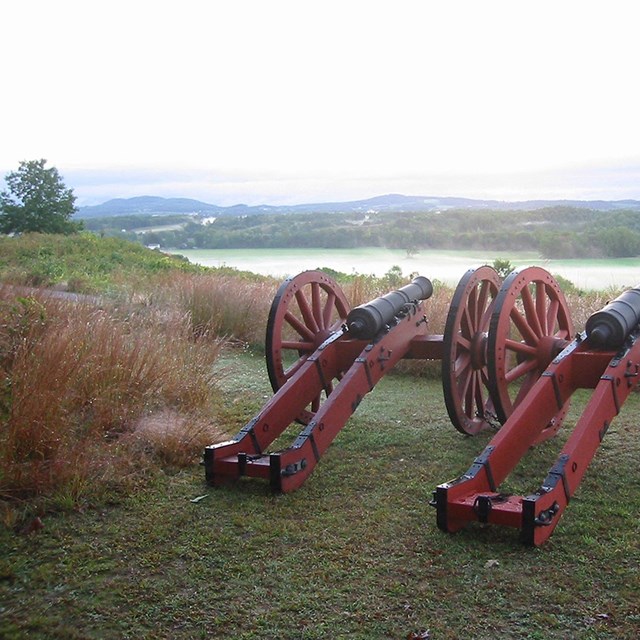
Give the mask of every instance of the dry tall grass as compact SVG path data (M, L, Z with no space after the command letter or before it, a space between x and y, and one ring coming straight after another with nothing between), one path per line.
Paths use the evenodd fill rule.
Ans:
M193 274L175 273L158 281L153 293L153 303L158 306L175 309L187 316L194 336L203 338L222 336L253 345L263 345L265 326L270 307L279 283L274 280L262 278L251 280L239 276L211 274Z
M194 341L188 317L156 309L139 313L114 310L43 297L16 298L10 290L0 290L0 417L3 427L0 433L0 496L18 498L59 492L77 495L88 484L103 476L111 481L117 474L113 467L116 458L126 464L131 462L123 452L121 435L134 432L144 417L172 409L189 418L180 425L192 423L200 436L181 439L190 445L177 451L179 459L198 456L203 446L220 436L210 417L208 429L203 429L203 416L209 412L213 382L212 366L222 346L221 340Z

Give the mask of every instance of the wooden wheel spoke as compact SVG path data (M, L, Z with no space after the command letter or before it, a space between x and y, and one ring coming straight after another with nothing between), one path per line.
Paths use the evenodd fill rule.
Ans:
M480 324L479 329L486 332L489 326L490 318L493 312L493 308L494 306L492 302L486 309L481 320Z
M468 321L469 335L471 335L477 325L478 321L478 287L474 287L470 292L468 302L466 306L468 313Z
M461 334L459 334L456 338L456 344L460 346L463 350L470 351L471 347L471 341L465 336Z
M537 344L538 340L538 336L528 323L527 320L520 312L517 308L513 307L509 316L525 341L530 344Z
M467 378L465 397L465 413L469 416L474 416L477 412L478 400L482 398L481 393L479 393L477 374L473 370Z
M505 347L509 350L517 353L522 354L535 358L537 353L536 348L525 343L514 340L508 339L505 342Z
M543 334L542 329L538 315L537 304L538 300L534 301L532 294L528 286L525 286L522 290L521 294L523 306L527 323L531 330L539 339ZM544 304L544 298L540 299Z
M505 373L505 380L509 383L513 382L518 379L526 375L531 372L536 370L537 366L537 360L525 360L514 367Z
M471 365L471 360L469 352L463 352L458 355L455 361L455 371L458 376L463 376L468 369L469 369Z
M547 312L547 335L550 335L552 333L558 322L558 314L560 307L559 300L553 299L550 303Z
M488 282L482 282L479 292L478 301L478 313L476 325L476 329L481 329L484 325L487 317L488 304L491 291Z
M485 412L485 406L487 394L485 386L479 371L476 370L472 373L469 387L468 402L466 408L467 415L471 418L484 418Z
M549 316L547 310L547 290L546 285L542 282L536 282L536 316L540 323L541 331L540 335L544 336L549 335L549 331L554 325L549 326Z
M313 341L314 336L314 332L306 325L301 322L298 318L288 311L284 316L284 320L304 339L311 341Z
M470 309L467 307L463 310L462 317L460 323L460 334L469 337L473 335L473 328L474 324Z
M473 374L471 373L464 378L464 383L462 392L461 396L463 400L463 410L467 416L473 415L473 407L475 403L474 395Z
M462 401L464 410L466 415L468 415L467 410L469 398L469 392L471 385L472 372L465 367L461 372L458 379L460 383L460 397Z
M484 385L483 378L480 370L474 371L475 401L475 415L480 416L484 416L484 409L486 401L487 393L486 387Z
M481 282L476 289L475 293L474 316L474 332L478 331L482 327L482 323L488 303L491 290L488 282Z
M310 352L314 350L314 343L307 341L282 341L281 345L281 349L292 350L299 352Z
M322 312L323 324L323 328L327 328L331 321L332 315L336 301L336 297L333 292L329 292Z
M300 289L295 292L295 297L305 324L310 330L314 334L318 332L319 328L313 314L312 310L306 297L303 291Z
M321 298L321 289L319 283L313 282L311 286L312 312L315 323L319 330L323 330L326 324L324 320L324 315L322 311Z

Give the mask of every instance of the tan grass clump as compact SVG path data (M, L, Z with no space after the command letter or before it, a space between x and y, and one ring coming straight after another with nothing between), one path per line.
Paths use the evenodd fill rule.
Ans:
M565 299L570 310L575 332L579 332L583 331L588 318L622 293L623 289L608 289L610 290L598 291L578 292L570 291L565 293Z
M203 274L185 274L177 273L163 280L158 291L154 295L154 302L166 307L178 308L188 316L193 334L198 337L226 337L249 344L262 345L264 341L264 333L269 310L277 288L277 282L261 278L253 280L233 275Z
M133 430L143 416L168 408L185 415L202 414L209 408L214 381L212 366L222 347L221 340L195 341L187 318L148 310L143 314L103 308L40 297L18 298L0 290L0 417L3 427L0 436L0 495L11 497L38 495L60 490L68 492L100 474L99 462L113 464L111 446L120 436Z
M143 416L139 419L132 430L124 440L132 450L151 457L165 465L183 467L194 463L200 458L205 447L210 444L221 440L223 435L219 427L211 422L206 416L186 415L170 408L166 408L155 413Z

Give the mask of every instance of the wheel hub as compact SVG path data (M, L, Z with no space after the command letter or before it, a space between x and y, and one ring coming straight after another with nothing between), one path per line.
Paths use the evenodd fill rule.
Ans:
M474 370L479 370L486 366L487 362L487 339L488 335L487 332L479 332L472 337L470 351L471 365Z
M542 372L546 369L556 356L565 348L569 341L551 336L543 336L538 343L537 348L537 363L539 371Z

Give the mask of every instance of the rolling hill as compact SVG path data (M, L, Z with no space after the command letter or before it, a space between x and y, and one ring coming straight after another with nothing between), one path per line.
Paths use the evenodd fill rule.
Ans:
M241 204L225 207L187 198L169 198L146 196L113 199L99 205L80 207L76 215L80 219L141 214L152 215L192 214L202 216L241 216L258 214L305 213L392 212L411 212L438 211L452 209L533 210L556 206L565 206L605 211L630 210L640 210L640 200L605 201L601 200L544 200L510 201L488 200L450 197L409 196L398 194L388 194L362 200L339 202L317 203L290 205L262 205L252 206Z

